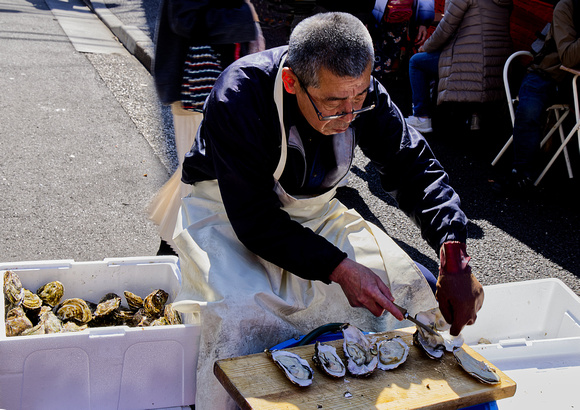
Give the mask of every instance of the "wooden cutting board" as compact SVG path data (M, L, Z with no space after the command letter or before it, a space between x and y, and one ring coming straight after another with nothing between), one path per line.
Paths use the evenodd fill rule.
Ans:
M356 378L349 375L341 379L334 379L323 374L313 363L314 344L286 349L297 354L308 361L314 372L313 384L307 387L294 386L286 377L283 372L265 353L261 353L216 361L214 368L215 375L231 396L242 409L399 409L455 409L514 396L517 384L467 345L462 346L469 354L495 368L501 378L500 384L492 385L481 383L468 374L460 367L451 353L445 353L441 359L434 360L427 357L423 351L413 345L412 338L415 328L410 327L376 335L382 337L401 336L410 347L409 355L405 363L395 369L388 371L377 369L368 378ZM344 358L341 339L327 343L336 347L339 355Z

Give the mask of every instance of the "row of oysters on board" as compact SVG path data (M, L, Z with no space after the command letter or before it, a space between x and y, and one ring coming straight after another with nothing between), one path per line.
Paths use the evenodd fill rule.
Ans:
M58 281L49 282L37 289L36 294L23 287L20 278L14 271L6 270L3 275L4 283L3 287L5 308L5 324L7 336L21 336L79 331L92 327L100 327L122 325L137 327L182 324L181 315L172 308L171 303L167 304L168 293L159 288L143 298L129 291L124 291L127 307L121 306L121 297L113 293L109 293L102 297L97 304L78 298L70 298L61 302L64 292L64 285Z
M352 376L369 376L377 368L387 371L396 368L406 361L409 351L409 346L398 336L388 339L379 339L366 335L355 326L346 323L342 326L344 361L340 357L334 347L325 343L316 342L313 361L322 372L334 378L345 377L347 369ZM433 328L440 336L435 336L418 327L413 336L413 342L423 350L430 359L440 359L446 351L452 352L459 365L470 375L483 383L496 384L500 382L500 378L494 369L488 366L485 362L476 360L462 348L463 340L462 336L452 337L448 331L450 327L443 318L438 308L415 315L417 319ZM308 362L296 354L286 350L268 350L267 352L271 358L284 372L287 378L293 383L302 387L308 386L312 384L314 373Z

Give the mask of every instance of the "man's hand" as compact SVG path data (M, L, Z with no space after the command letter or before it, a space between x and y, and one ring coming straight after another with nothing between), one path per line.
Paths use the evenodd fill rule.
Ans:
M346 258L338 265L329 277L331 281L338 283L341 287L352 307L365 307L373 314L378 317L384 313L384 309L388 311L399 320L403 320L403 314L391 303L394 299L389 289L381 279L370 269L350 259Z
M415 39L415 45L421 46L426 41L427 37L427 27L423 25L420 25L418 29L417 35Z
M437 285L436 297L442 314L447 322L451 324L450 334L458 336L464 326L473 324L477 317L477 313L481 308L484 298L483 287L471 272L471 268L467 265L470 259L466 252L466 244L458 242L447 242L442 245L440 253L440 270Z

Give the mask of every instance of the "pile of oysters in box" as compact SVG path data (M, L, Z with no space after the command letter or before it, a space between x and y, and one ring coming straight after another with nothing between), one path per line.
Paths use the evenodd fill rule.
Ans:
M167 304L168 293L161 289L155 290L143 298L129 291L125 291L124 295L127 305L123 307L121 296L111 293L104 295L96 304L79 298L71 298L62 300L64 293L64 285L58 281L49 282L37 289L35 293L23 287L19 277L15 272L8 270L4 273L5 324L7 336L20 336L81 331L90 327L100 327L121 325L134 326L154 326L178 324L182 323L180 314L172 308L171 303Z
M334 346L316 341L313 362L323 373L334 378L344 377L347 373L356 377L371 375L377 368L386 371L394 369L404 363L407 359L410 348L400 336L386 339L364 334L359 328L347 323L342 325L344 361L340 356ZM462 348L463 340L462 336L452 337L448 331L450 327L443 318L438 308L417 314L416 318L431 327L438 336L430 333L418 327L413 336L413 343L421 349L431 359L440 359L446 351L452 352L459 365L470 375L483 383L496 384L500 382L500 378L494 369L488 366L485 362L476 360ZM281 368L288 379L293 383L302 387L308 386L312 384L314 373L308 362L298 355L288 350L267 350L266 352L277 365Z

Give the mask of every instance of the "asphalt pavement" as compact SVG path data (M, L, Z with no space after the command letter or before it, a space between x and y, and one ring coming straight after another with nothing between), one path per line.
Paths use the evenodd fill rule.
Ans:
M0 261L59 259L98 260L108 257L153 255L159 243L156 230L143 211L148 202L176 165L172 136L171 115L158 103L149 74L159 0L93 0L90 4L94 14L126 48L127 53L79 52L56 18L54 3L63 8L70 3L53 0L5 0L0 11L0 75L2 119L0 123L0 223L2 230L0 241ZM580 296L580 220L578 202L580 163L574 143L571 152L576 178L569 180L559 160L542 183L540 194L530 198L505 198L494 195L491 185L507 165L505 160L496 170L489 163L508 136L501 104L482 112L482 129L472 132L465 126L460 108L448 108L446 119L427 138L433 150L450 175L451 183L461 196L463 207L470 220L468 245L473 271L484 285L545 278L559 278ZM358 152L348 186L339 190L338 197L385 230L415 259L436 272L438 257L420 237L420 232L381 189L371 165ZM268 46L280 45L288 29L282 15L268 8L266 2L261 0L257 4ZM79 7L77 12L85 15L87 11Z

